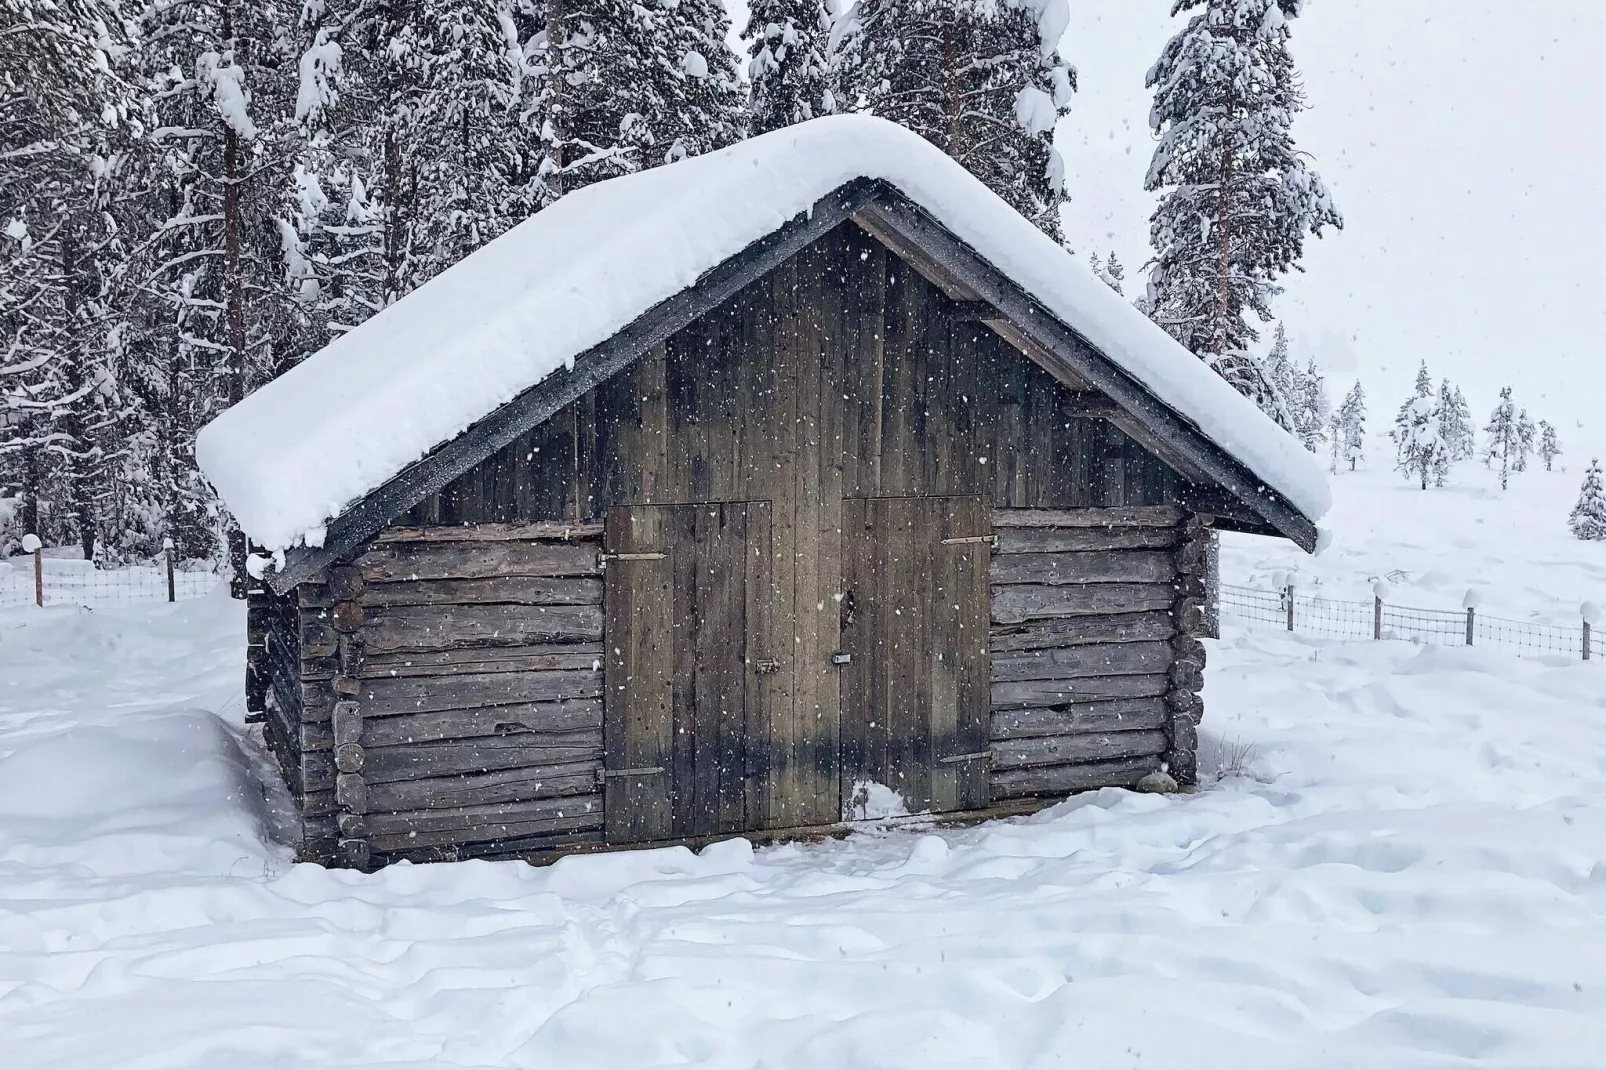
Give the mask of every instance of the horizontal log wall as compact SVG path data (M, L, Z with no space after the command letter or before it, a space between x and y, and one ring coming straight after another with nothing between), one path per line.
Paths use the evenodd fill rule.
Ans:
M602 649L600 527L586 524L521 523L452 527L388 529L315 583L303 584L270 618L277 713L270 717L270 740L303 811L307 833L303 852L321 861L365 867L405 858L421 861L476 857L507 857L601 841Z
M1203 650L1194 637L1200 524L1175 507L1056 510L999 509L994 512L996 543L991 565L992 667L991 788L994 800L1061 794L1107 786L1130 786L1164 767L1184 782L1192 782L1192 717L1201 709L1196 693L1202 685Z

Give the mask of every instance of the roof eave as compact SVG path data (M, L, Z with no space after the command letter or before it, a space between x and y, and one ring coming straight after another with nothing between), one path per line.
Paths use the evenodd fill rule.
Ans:
M327 523L321 546L287 550L284 565L264 578L281 596L366 540L395 518L551 416L842 223L852 219L907 258L926 276L940 275L950 296L996 308L999 321L991 323L1049 372L1070 383L1090 385L1112 399L1119 410L1111 419L1194 482L1217 485L1275 530L1311 553L1316 548L1317 525L1114 362L1096 349L1072 327L1046 311L1022 289L891 184L875 179L858 179L843 185L773 232L705 274L696 283L653 307L606 341L573 359L572 366L556 371L350 505ZM1217 504L1217 515L1225 515L1225 498Z

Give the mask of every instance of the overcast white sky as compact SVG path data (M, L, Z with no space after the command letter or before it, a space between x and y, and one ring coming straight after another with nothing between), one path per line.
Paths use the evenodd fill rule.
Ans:
M1327 180L1346 218L1347 229L1308 246L1305 274L1291 277L1277 310L1288 322L1297 349L1327 367L1340 394L1359 374L1372 397L1374 421L1387 421L1410 388L1419 360L1462 385L1480 422L1508 382L1536 417L1556 422L1575 471L1586 451L1606 451L1606 0L1311 0L1295 26L1294 46L1311 105L1295 135ZM1069 0L1071 20L1062 48L1078 69L1081 88L1057 135L1073 200L1066 214L1067 237L1079 251L1115 249L1129 268L1129 287L1140 284L1153 199L1141 189L1152 146L1143 76L1181 20L1168 17L1172 0ZM746 24L745 0L727 0L737 29Z

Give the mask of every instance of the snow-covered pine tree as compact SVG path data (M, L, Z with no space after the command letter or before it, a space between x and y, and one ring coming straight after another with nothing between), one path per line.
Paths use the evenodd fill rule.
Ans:
M1430 396L1433 392L1432 380L1424 359L1419 365L1419 370L1416 378L1414 392L1417 397Z
M862 0L836 28L843 101L908 127L951 156L1052 237L1060 234L1059 209L1064 200L1064 165L1052 142L1054 124L1068 111L1076 74L1056 48L1069 20L1064 0Z
M419 0L406 4L359 0L349 8L326 8L307 26L299 58L295 115L302 136L296 171L286 186L283 238L287 274L300 299L322 313L330 332L342 332L419 285L551 201L539 177L545 151L539 129L544 113L528 104L540 91L543 72L532 70L520 32L535 36L537 21L521 9L465 0Z
M1606 540L1606 484L1603 479L1599 458L1593 460L1586 474L1579 498L1569 517L1569 529L1579 539L1594 541Z
M0 492L16 488L22 527L50 542L76 540L88 558L96 546L100 502L106 494L109 454L119 449L109 428L115 417L103 389L107 337L118 317L108 300L109 281L126 250L107 210L117 194L127 146L143 132L138 95L126 76L129 47L122 14L114 0L0 0L0 215Z
M1517 418L1517 450L1512 469L1518 472L1526 472L1530 458L1536 450L1537 430L1526 409L1522 407Z
M244 4L231 0L154 3L143 11L141 65L148 75L157 126L136 158L148 191L127 227L144 238L124 280L132 317L120 344L119 382L137 407L136 423L152 432L139 440L165 454L143 458L133 469L150 477L155 510L164 517L162 532L185 557L214 556L222 519L208 487L194 471L193 436L208 419L296 360L309 344L303 320L286 299L279 215L290 166L286 127L295 90L292 28L300 12L281 0Z
M1444 446L1444 462L1447 469L1452 464L1471 456L1474 448L1474 434L1469 413L1465 408L1464 400L1457 402L1459 392L1446 380L1441 381L1438 396L1440 419L1440 436Z
M1355 470L1359 461L1364 459L1367 411L1365 393L1361 384L1358 380L1341 403L1337 414L1343 455L1348 462L1351 471Z
M751 6L749 32L750 134L757 135L836 111L834 78L828 58L832 18L822 0L759 0Z
M1510 472L1517 469L1520 447L1517 412L1512 399L1512 388L1506 387L1501 390L1499 402L1493 411L1485 430L1487 437L1485 449L1486 462L1492 466L1497 461L1502 490L1508 489Z
M1278 277L1298 267L1306 236L1343 223L1323 182L1294 146L1290 125L1305 103L1289 48L1291 19L1299 14L1304 0L1172 0L1172 15L1196 11L1182 30L1168 42L1145 82L1155 92L1151 123L1160 140L1144 188L1165 193L1151 221L1150 315L1180 342L1220 371L1230 369L1229 381L1262 403L1270 391L1248 382L1239 357L1259 335L1245 317L1249 312L1268 322Z
M1430 479L1442 486L1445 464L1444 457L1446 450L1440 435L1440 422L1437 399L1431 393L1425 396L1417 396L1407 402L1398 415L1392 435L1397 445L1397 469L1408 478L1419 481L1421 489L1427 489Z
M1280 320L1276 325L1272 344L1262 364L1262 369L1266 386L1277 400L1277 405L1271 409L1262 403L1260 407L1291 432L1296 429L1293 416L1303 392L1299 369L1290 356L1290 345L1285 326Z
M1547 420L1539 421L1540 437L1538 452L1544 463L1547 472L1554 470L1554 460L1563 453L1559 443L1555 427Z
M723 147L745 137L747 119L745 94L739 76L736 57L726 43L730 20L719 0L684 0L647 7L618 0L611 0L592 10L615 9L623 29L609 41L600 35L594 63L599 88L604 92L599 115L613 120L626 152L622 160L629 170L645 169Z
M1312 358L1298 377L1293 416L1296 433L1307 448L1314 453L1319 453L1324 443L1327 426L1332 413L1332 406L1326 390L1325 378Z
M1452 459L1457 461L1471 459L1477 454L1476 432L1469 406L1460 387L1454 387L1451 402L1454 412L1452 423L1457 432L1458 437L1450 443Z

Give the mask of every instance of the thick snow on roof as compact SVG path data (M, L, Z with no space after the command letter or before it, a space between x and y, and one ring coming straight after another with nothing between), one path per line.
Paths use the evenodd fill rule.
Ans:
M529 219L225 412L202 431L197 446L200 464L246 532L271 550L320 540L325 522L441 444L783 224L847 182L860 177L887 180L933 216L1315 522L1330 505L1325 475L1309 451L954 161L915 134L887 121L861 116L836 116L810 121L740 143L732 148L584 188Z

